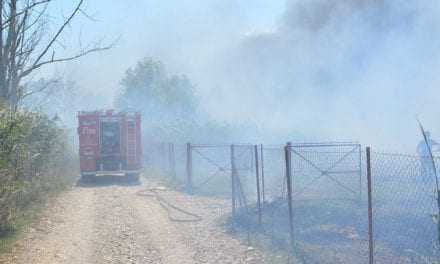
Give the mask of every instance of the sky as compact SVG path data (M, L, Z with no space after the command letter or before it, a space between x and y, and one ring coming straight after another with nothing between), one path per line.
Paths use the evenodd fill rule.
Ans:
M117 39L116 44L111 50L82 59L75 63L68 63L56 69L70 75L75 79L79 79L82 86L94 86L93 89L105 92L115 92L119 87L119 81L122 77L125 70L132 66L143 57L150 56L163 60L172 73L191 75L187 58L178 58L188 49L194 50L200 47L204 52L209 53L209 42L216 42L213 48L218 46L220 40L225 43L251 32L256 32L272 30L276 25L284 9L284 0L267 1L263 0L250 1L242 0L213 0L205 1L183 0L116 0L110 1L100 0L86 1L85 10L97 21L91 21L83 17L79 17L64 38L65 43L78 43L77 39L80 34L83 43L92 42L105 38L104 43L109 43ZM71 1L62 0L58 2L53 11L65 15L73 6ZM109 96L109 104L112 96ZM72 50L68 48L67 53Z
M438 90L440 53L440 4L432 0L409 1L385 0L270 0L205 0L143 0L121 1L88 0L85 10L95 21L80 16L62 38L67 48L60 51L68 54L76 44L103 40L106 44L118 38L116 45L109 51L92 55L75 62L59 65L51 69L77 82L81 88L97 98L97 107L110 107L119 88L119 81L126 70L144 57L151 56L164 62L170 73L187 75L196 86L196 93L203 109L220 122L236 123L253 122L259 128L260 140L276 137L272 141L292 139L317 141L336 140L353 140L385 150L398 150L413 151L420 138L416 117L420 118L433 135L440 140L440 94ZM60 0L51 12L65 15L72 6L72 1Z

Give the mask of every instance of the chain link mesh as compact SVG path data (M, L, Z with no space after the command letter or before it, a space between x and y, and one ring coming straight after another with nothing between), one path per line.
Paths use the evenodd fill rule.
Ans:
M308 263L368 263L369 248L366 157L359 144L345 143L326 144L293 144L290 148L293 216L290 220L287 196L285 151L283 146L257 146L257 156L253 145L235 145L232 154L231 145L191 145L193 195L209 197L216 200L215 211L227 230L250 245L270 249L269 261ZM436 263L440 260L439 245L437 194L433 169L424 157L373 152L371 156L373 212L373 234L375 263ZM182 183L188 180L187 170L188 158L187 145L174 145L175 180ZM289 224L293 224L293 246L292 246ZM234 209L231 199L236 199ZM440 160L436 158L436 165Z
M440 259L438 243L438 221L437 195L434 174L431 167L430 161L423 157L404 155L389 154L373 152L371 161L373 182L373 204L375 253L376 263L437 263Z

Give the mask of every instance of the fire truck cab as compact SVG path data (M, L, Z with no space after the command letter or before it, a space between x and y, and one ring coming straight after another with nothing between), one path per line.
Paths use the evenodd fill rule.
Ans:
M91 180L100 175L117 175L124 176L133 180L138 180L142 167L141 127L141 116L139 112L116 112L113 110L95 111L87 112L83 111L78 113L78 119L79 151L81 175L83 180Z

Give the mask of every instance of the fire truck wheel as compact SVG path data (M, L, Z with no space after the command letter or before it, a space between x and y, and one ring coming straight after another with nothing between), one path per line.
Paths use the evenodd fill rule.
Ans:
M96 175L92 174L82 174L81 177L81 181L85 183L93 183L95 181Z

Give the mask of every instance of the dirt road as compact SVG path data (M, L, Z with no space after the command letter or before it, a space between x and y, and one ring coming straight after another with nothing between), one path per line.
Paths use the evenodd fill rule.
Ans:
M172 208L168 211L161 206L157 199L148 192L146 197L138 194L140 190L155 188L159 185L145 180L141 185L127 186L115 184L98 184L91 186L76 187L60 196L50 207L43 212L43 217L24 234L22 239L17 242L9 253L0 256L0 263L40 264L59 263L77 264L116 263L168 263L172 264L209 263L265 263L261 253L236 239L226 232L223 226L225 212L228 208L225 201L188 195L167 189L159 189L160 197L171 204L200 216L201 222L172 221L169 216L175 220L197 220L192 216L183 214Z

